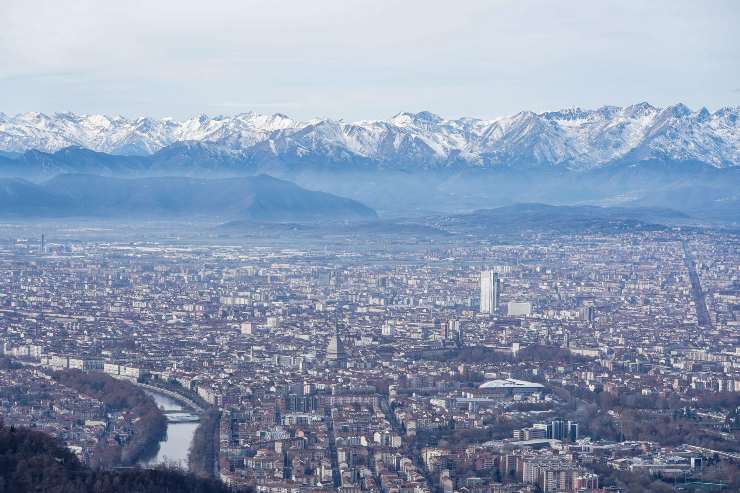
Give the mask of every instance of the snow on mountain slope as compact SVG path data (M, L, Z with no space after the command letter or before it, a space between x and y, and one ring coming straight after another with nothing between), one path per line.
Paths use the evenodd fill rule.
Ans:
M174 144L193 141L232 155L284 158L312 158L340 162L361 159L392 167L423 167L529 165L561 166L571 169L590 169L622 160L665 160L698 161L717 167L740 166L740 129L737 124L740 107L722 108L712 113L704 109L693 111L681 104L661 109L644 103L623 107L605 106L595 110L569 109L538 114L529 111L490 120L471 118L448 120L428 112L398 114L389 120L369 120L347 122L324 119L297 121L281 114L265 115L252 113L211 117L203 115L186 120L142 118L129 119L118 116L27 113L11 116L0 113L0 150L14 152L37 150L52 152L70 146L78 146L109 154L148 155Z

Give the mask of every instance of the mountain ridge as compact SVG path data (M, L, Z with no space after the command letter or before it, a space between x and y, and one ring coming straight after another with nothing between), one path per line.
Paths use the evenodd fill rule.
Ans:
M256 166L271 162L318 161L349 167L368 164L393 169L493 168L507 166L559 167L577 171L594 169L622 162L636 162L648 160L695 161L719 168L740 166L740 107L724 107L710 113L705 107L695 112L682 103L660 109L645 102L624 107L605 106L595 109L572 108L539 113L524 110L514 115L488 119L466 117L446 119L427 111L399 113L388 120L362 120L351 122L329 119L295 120L283 114L242 113L231 116L200 116L184 120L142 117L130 119L121 116L27 113L11 116L0 114L0 158L7 160L18 159L17 153L40 151L50 154L75 146L111 155L137 157L197 150L226 161Z
M39 184L16 178L0 179L0 216L41 217L214 217L263 221L341 221L377 218L375 211L359 202L323 192L307 190L293 183L264 175L226 179L212 179L181 177L120 178L81 174L67 174L58 176Z

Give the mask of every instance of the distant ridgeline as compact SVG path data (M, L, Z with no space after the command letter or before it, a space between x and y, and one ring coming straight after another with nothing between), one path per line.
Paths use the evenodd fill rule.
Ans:
M246 177L214 180L180 177L161 177L128 179L87 175L61 175L39 184L15 178L0 180L0 215L14 217L148 217L185 218L214 217L260 221L324 221L372 219L377 215L372 209L356 201L321 192L309 191L292 183L267 176Z

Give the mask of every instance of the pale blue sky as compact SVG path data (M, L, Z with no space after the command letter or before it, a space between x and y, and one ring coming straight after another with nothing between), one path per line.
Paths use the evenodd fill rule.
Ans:
M383 1L115 0L1 0L0 5L0 112L55 111L185 117L200 113L229 114L245 111L282 112L300 119L321 116L350 119L387 118L400 111L429 110L447 117L468 116L491 117L526 109L540 111L575 106L625 105L645 100L659 106L683 102L694 108L740 105L740 1L530 1L526 0L450 1Z

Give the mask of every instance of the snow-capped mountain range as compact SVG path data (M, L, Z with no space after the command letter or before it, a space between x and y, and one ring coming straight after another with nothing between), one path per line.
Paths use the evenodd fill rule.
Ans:
M325 119L298 121L282 114L266 115L252 113L210 117L204 115L186 120L143 118L130 119L118 116L26 113L10 116L0 113L0 150L15 153L33 150L53 152L72 146L117 155L151 155L175 144L195 142L213 152L252 161L275 159L298 160L302 159L321 160L339 163L360 160L389 167L432 168L460 166L486 167L524 165L560 166L575 170L587 170L619 162L655 160L664 161L696 161L720 168L740 166L740 128L738 124L739 107L727 107L710 112L704 108L695 112L682 104L661 108L641 103L625 107L605 106L594 110L570 109L545 113L521 112L514 115L492 119L465 118L445 119L429 112L401 113L388 120L365 120L353 122Z

